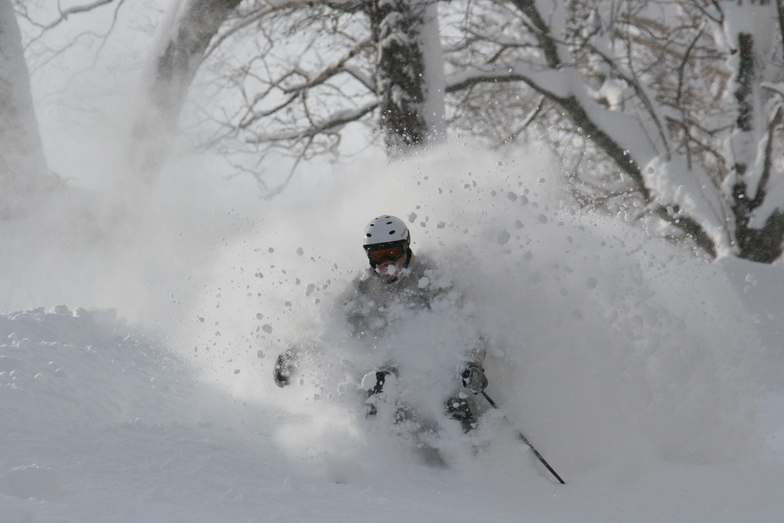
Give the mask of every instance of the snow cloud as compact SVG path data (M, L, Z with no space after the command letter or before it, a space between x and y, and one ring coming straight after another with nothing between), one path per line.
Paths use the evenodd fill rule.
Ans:
M222 245L212 278L198 282L204 290L195 311L183 311L182 345L204 371L206 377L239 398L308 417L314 423L295 447L299 449L337 446L346 441L346 417L338 399L341 379L368 371L344 357L351 348L340 328L334 300L365 264L360 237L365 224L377 215L391 213L408 221L414 251L438 261L467 296L491 347L487 368L491 383L488 391L514 421L574 469L598 467L620 451L634 464L656 459L698 461L735 459L755 446L746 418L751 415L750 400L761 391L754 377L761 360L758 335L721 266L709 264L611 218L586 215L561 198L556 163L546 154L532 149L505 158L467 145L443 148L414 159L392 163L369 160L298 179L286 193L256 209L247 232ZM313 347L325 366L288 389L278 389L270 379L276 356L292 344ZM394 339L398 344L430 347L436 353L459 341L444 333L453 329L446 318L442 326L417 324Z

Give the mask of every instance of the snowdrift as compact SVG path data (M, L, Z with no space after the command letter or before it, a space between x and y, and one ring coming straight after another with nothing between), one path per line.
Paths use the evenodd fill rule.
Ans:
M780 315L780 270L732 261L709 263L616 220L583 213L560 199L552 160L536 150L504 159L466 147L454 147L390 166L359 162L333 179L314 177L294 182L287 192L252 213L234 212L209 226L219 237L192 234L199 222L173 218L170 228L143 227L146 246L172 241L166 253L210 253L188 270L188 259L150 288L142 275L156 268L151 256L138 256L142 243L126 243L141 267L130 269L118 303L138 284L147 309L166 313L151 325L129 322L109 309L36 308L0 314L0 497L4 521L464 521L490 518L500 521L774 521L784 508L778 487L784 478L776 433L781 434L780 358L775 326ZM359 237L366 221L382 213L394 213L409 222L415 251L436 260L466 296L466 306L436 311L374 345L409 348L401 357L439 362L475 325L490 341L488 392L568 483L561 487L518 442L497 411L486 415L478 432L467 436L444 422L438 443L450 465L437 470L420 464L407 441L369 419L341 393L350 379L366 372L361 343L348 339L337 298L364 263ZM322 366L283 390L271 380L274 357L292 343L312 347ZM61 271L59 290L78 287L83 275ZM101 249L80 243L79 250L99 265ZM68 302L68 292L41 295Z

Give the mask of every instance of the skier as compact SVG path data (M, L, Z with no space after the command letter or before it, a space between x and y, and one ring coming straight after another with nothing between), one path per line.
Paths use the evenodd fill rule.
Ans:
M371 267L353 281L340 300L353 336L360 339L380 338L392 324L405 320L418 311L429 310L435 302L455 294L450 281L439 275L433 263L425 258L415 257L410 247L410 233L404 222L397 217L386 215L374 219L365 228L363 246ZM470 397L481 393L488 383L482 364L485 352L483 340L479 339L476 345L465 358L465 364L458 374L454 394L445 401L445 411L452 418L459 421L466 433L476 427L476 403ZM368 394L369 416L375 415L376 409L373 400L382 392L387 381L397 378L398 371L394 362L389 362L364 375L361 386ZM281 387L287 386L296 367L296 351L289 350L278 356L274 371L275 382Z

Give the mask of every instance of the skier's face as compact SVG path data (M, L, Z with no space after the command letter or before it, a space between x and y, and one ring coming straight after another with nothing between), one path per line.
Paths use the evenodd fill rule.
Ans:
M400 274L406 263L406 257L407 247L402 241L395 244L387 244L367 248L366 253L372 268L382 277L389 281L394 281Z
M375 265L375 269L378 274L386 279L393 279L399 276L405 264L405 258L404 256L396 260L391 260L387 259Z

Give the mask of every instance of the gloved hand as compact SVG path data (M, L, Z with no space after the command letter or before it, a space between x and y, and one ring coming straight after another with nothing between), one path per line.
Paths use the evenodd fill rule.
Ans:
M488 380L482 368L472 364L461 373L462 382L463 386L469 389L475 395L480 393L488 386Z
M368 392L368 395L379 394L383 389L387 376L391 373L388 371L371 371L364 375L360 387Z
M291 380L297 369L298 359L298 351L294 348L290 348L278 356L273 371L273 377L276 384L277 385L282 388L290 384Z

